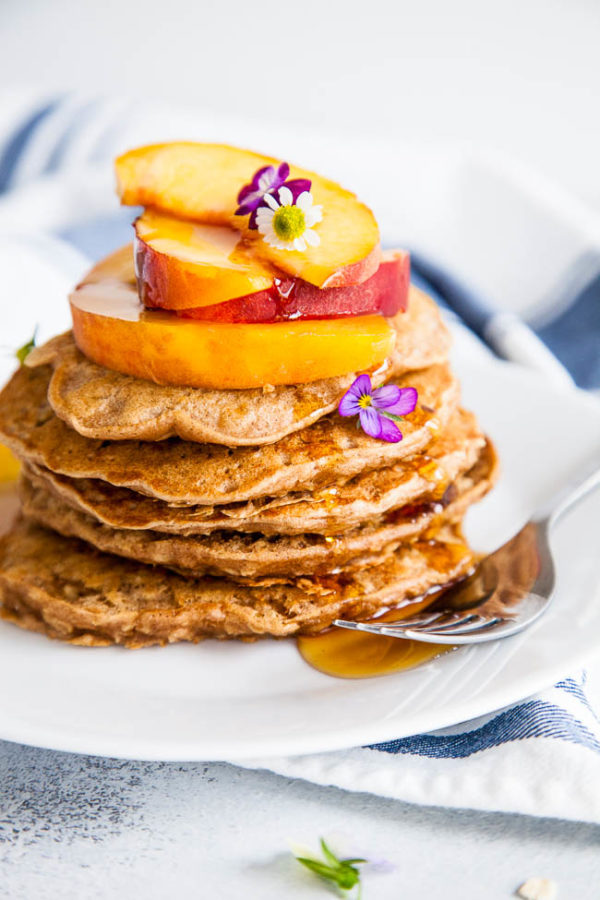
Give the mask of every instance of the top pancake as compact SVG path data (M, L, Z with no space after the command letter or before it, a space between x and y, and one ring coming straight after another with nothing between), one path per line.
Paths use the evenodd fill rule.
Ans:
M49 366L19 369L0 395L0 437L18 456L55 472L75 478L95 478L179 505L221 504L301 490L309 490L348 479L363 471L392 464L424 449L447 423L459 404L458 382L447 366L440 365L408 374L398 380L399 385L413 385L419 393L419 407L402 422L404 439L396 444L375 440L356 428L354 421L333 414L268 446L228 448L221 446L188 442L175 438L163 442L111 441L92 440L79 435L54 414L47 400L48 385L52 372Z
M97 439L158 441L175 435L185 440L237 446L271 443L292 432L304 428L333 410L358 373L297 385L244 390L213 390L163 385L118 373L91 362L76 348L72 333L68 332L35 349L27 359L27 366L52 365L53 373L49 388L49 400L56 414L82 435ZM396 332L395 348L391 357L381 370L380 381L387 381L411 370L420 369L446 361L449 349L449 334L433 301L416 288L411 288L409 309L391 320Z

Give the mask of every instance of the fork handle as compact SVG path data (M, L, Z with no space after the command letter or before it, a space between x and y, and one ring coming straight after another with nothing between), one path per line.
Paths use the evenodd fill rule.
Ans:
M585 468L578 478L569 482L552 497L534 516L533 520L539 523L545 523L548 528L552 528L560 518L587 496L595 489L600 486L600 466L596 458L589 466Z

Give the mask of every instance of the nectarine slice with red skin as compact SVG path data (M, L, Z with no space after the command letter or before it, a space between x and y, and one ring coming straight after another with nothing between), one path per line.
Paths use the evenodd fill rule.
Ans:
M186 320L171 312L148 310L140 303L136 290L126 272L123 278L124 250L120 250L101 263L102 278L93 270L70 297L74 336L79 349L94 362L111 369L157 383L216 389L245 389L271 385L303 383L358 371L366 371L379 367L394 349L395 332L388 321L379 315L266 324L239 324Z
M305 319L320 319L379 314L389 317L407 309L410 278L410 261L408 253L401 251L386 251L378 271L363 284L329 289L319 289L301 280L295 279L278 279L270 289L215 305L176 310L178 315L197 320L245 323L259 322L294 321Z
M271 288L278 271L268 264L254 258L241 238L239 231L226 226L217 226L184 221L148 210L135 221L135 264L139 295L143 303L150 308L181 309L221 303L235 297Z
M212 321L251 322L289 320L299 318L326 318L379 312L387 316L395 315L400 308L405 308L408 296L409 256L399 251L382 255L385 261L371 278L359 285L320 289L301 279L294 278L252 257L237 231L226 226L205 225L181 220L148 210L135 221L135 262L139 296L146 307L178 310L193 318Z
M380 265L379 228L371 210L351 192L317 174L294 166L290 167L290 178L308 178L312 183L311 190L315 204L322 205L324 218L314 227L320 238L319 247L309 247L303 252L276 249L267 244L258 231L248 229L249 216L235 216L237 194L244 185L250 183L255 172L266 165L277 166L282 161L228 145L183 142L142 146L122 155L116 161L117 190L123 204L144 206L184 219L212 225L227 225L241 231L255 257L271 264L289 275L300 278L322 288L359 283L371 277Z

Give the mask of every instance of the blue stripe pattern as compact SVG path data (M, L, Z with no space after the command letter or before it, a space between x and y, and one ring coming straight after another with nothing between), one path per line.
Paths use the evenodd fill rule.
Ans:
M600 277L598 277L580 294L569 308L543 328L538 329L537 333L553 352L570 371L579 386L586 389L600 388Z
M555 686L557 689L562 690L576 698L587 710L600 726L600 717L589 701L584 689L587 679L587 675L583 671L581 683L579 683L573 678L567 678L560 682Z
M43 171L47 173L58 170L67 152L75 137L84 129L86 122L93 120L93 116L97 109L97 102L91 101L73 111L70 121L54 146L48 158Z
M33 138L40 124L58 109L61 101L57 98L34 112L18 129L6 143L5 147L0 156L0 192L4 192L10 187L15 170L20 158Z
M442 735L426 734L374 745L369 748L392 754L408 754L432 758L464 758L481 751L493 748L512 741L534 738L554 738L578 744L600 754L600 740L580 720L560 706L537 700L529 700L499 714L480 728L453 735Z

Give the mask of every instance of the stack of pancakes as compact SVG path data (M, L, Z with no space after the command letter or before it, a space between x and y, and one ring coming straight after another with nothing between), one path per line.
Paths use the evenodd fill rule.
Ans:
M336 413L339 401L358 373L304 385L236 391L161 386L102 368L82 356L69 332L34 350L0 395L0 437L23 462L20 490L23 514L0 543L0 611L4 617L23 627L88 646L115 642L131 647L210 637L285 636L322 631L336 618L367 618L467 574L474 559L461 534L460 523L468 507L486 493L495 478L495 455L472 415L461 408L458 384L447 363L449 339L434 302L413 288L408 311L395 317L396 349L386 368L372 379L418 388L418 408L402 422L403 440L395 444L373 439Z

